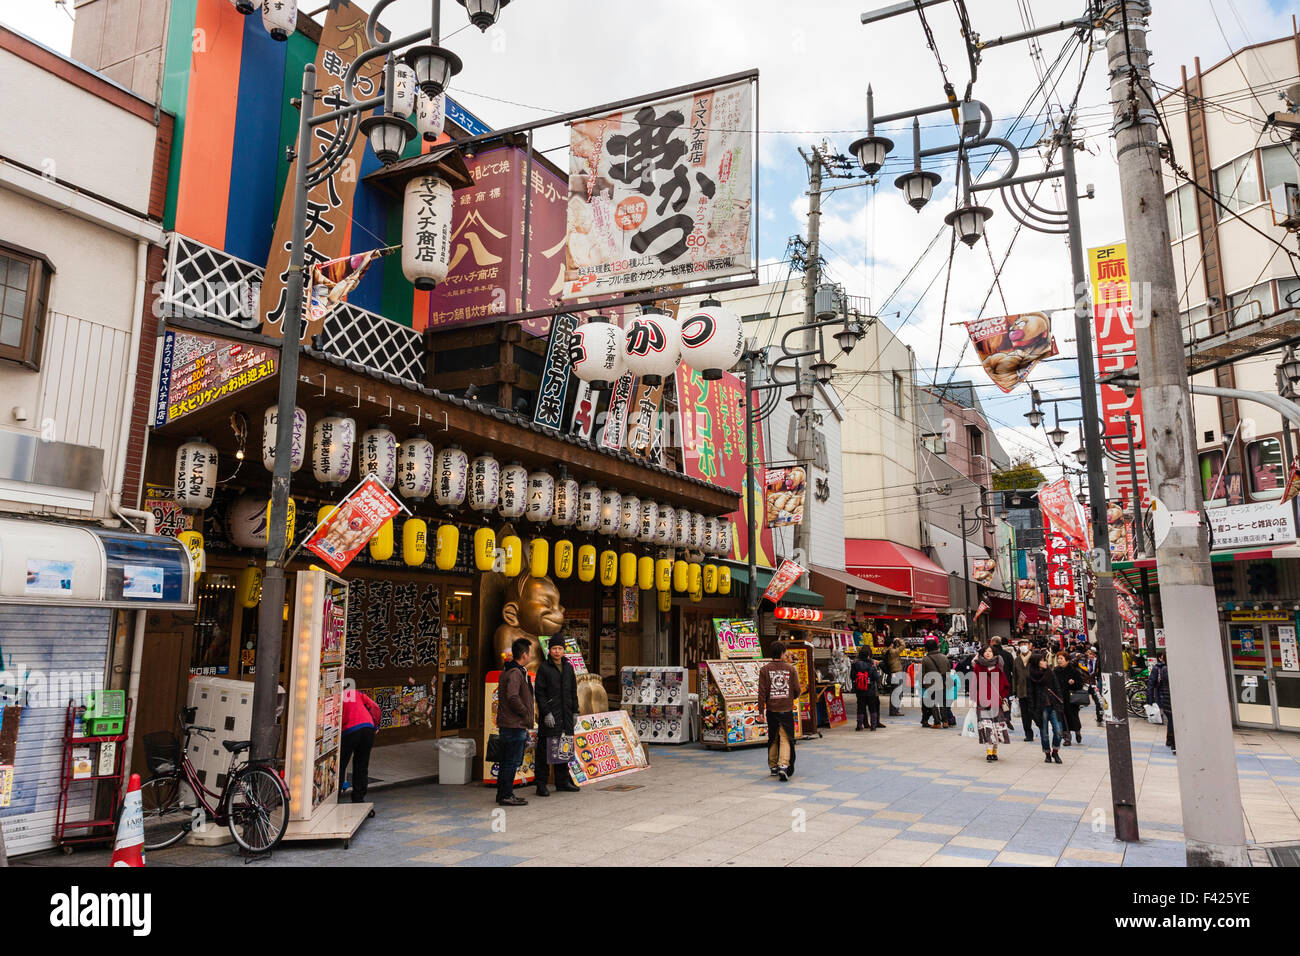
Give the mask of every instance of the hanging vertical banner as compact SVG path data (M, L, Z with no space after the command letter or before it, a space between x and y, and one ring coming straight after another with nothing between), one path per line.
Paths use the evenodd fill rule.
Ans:
M311 265L307 292L308 312L311 322L320 322L336 307L347 301L347 296L358 286L372 262L381 257L399 250L401 246L390 246Z
M1099 378L1137 367L1131 283L1125 242L1088 249L1089 270L1093 302ZM1137 485L1143 510L1150 504L1145 458L1145 443L1141 389L1136 389L1132 398L1126 396L1123 387L1101 384L1100 389L1100 405L1107 443L1122 456L1120 462L1111 462L1117 491L1122 498L1132 500L1134 481L1127 459L1127 434L1125 412L1130 414L1133 427Z
M568 433L585 441L591 441L595 426L598 394L593 390L588 382L579 380Z
M666 283L716 278L750 271L755 142L752 81L748 81L574 122L570 134L570 174L567 225L568 246L563 296L568 299L652 288Z
M1108 535L1112 561L1128 561L1132 556L1132 519L1120 501L1108 501L1107 506L1107 515Z
M772 577L767 588L763 594L763 598L774 603L779 603L789 589L807 570L792 560L786 559Z
M684 473L735 492L740 496L741 508L722 519L732 524L732 552L724 556L741 562L748 561L750 543L748 533L746 479L747 446L743 382L733 374L725 372L720 380L705 380L701 373L682 362L675 375ZM754 444L755 478L754 502L759 517L756 562L771 568L774 550L772 532L761 519L764 511L765 469L761 463L765 460L763 431L756 421L751 439Z
M663 385L648 386L643 383L638 383L628 409L626 425L626 450L634 456L657 463L662 463L662 430L659 423L663 394Z
M1057 354L1058 349L1052 331L1050 316L1046 311L988 318L964 323L977 355L991 381L1004 392L1009 392L1026 379L1040 360Z
M304 263L306 268L341 257L350 231L353 200L367 144L366 136L357 135L343 166L309 191L307 199ZM313 128L311 157L298 157L291 166L281 200L262 285L258 311L263 335L282 338L293 224L294 188L299 162L316 160L333 140L340 120L334 120ZM354 59L371 48L366 35L366 12L347 0L330 0L314 62L322 111L344 106L343 79ZM384 65L382 56L366 62L354 84L353 93L358 98L373 97L379 90L378 77ZM305 341L320 331L321 322L304 313L300 337ZM380 30L376 33L381 42L388 41L388 31Z
M618 450L623 447L624 428L629 403L631 399L633 376L630 372L625 372L617 381L612 390L601 442L602 447Z
M977 558L972 560L971 575L972 579L976 584L988 587L992 586L996 564L995 560L990 558Z
M765 525L770 527L802 524L804 515L806 492L806 470L802 467L796 466L791 468L767 469L765 477Z
M1040 486L1037 492L1038 501L1043 514L1045 528L1056 531L1065 536L1072 546L1085 551L1089 549L1088 539L1085 528L1085 523L1080 513L1078 503L1066 477L1063 477L1054 482Z
M332 511L326 520L315 528L303 546L317 555L337 572L342 572L385 522L404 510L402 505L376 477L368 476Z
M556 317L552 325L545 363L537 397L534 424L557 430L561 428L570 375L570 343L572 334L578 323L575 315L563 314Z

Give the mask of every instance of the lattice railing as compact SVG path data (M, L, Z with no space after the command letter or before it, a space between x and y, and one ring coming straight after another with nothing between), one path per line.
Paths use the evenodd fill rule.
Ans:
M258 266L180 234L168 233L168 260L161 305L163 317L178 316L207 319L245 330L256 330L261 324L256 314L264 270ZM346 303L327 316L314 344L330 355L422 385L425 378L425 354L420 332L358 307Z

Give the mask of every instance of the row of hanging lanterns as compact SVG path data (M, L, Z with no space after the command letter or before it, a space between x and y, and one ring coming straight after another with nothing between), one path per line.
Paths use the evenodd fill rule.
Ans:
M742 319L715 300L709 299L680 322L660 308L647 307L624 328L619 328L603 316L596 316L575 330L571 346L571 361L574 374L597 390L609 389L625 371L637 376L647 385L658 385L683 362L700 371L706 380L716 380L738 363L745 351Z

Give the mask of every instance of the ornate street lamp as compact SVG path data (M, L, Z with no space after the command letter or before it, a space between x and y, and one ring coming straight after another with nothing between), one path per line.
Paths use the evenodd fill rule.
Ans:
M921 169L921 153L919 120L914 117L913 128L913 144L914 166L913 170L896 178L895 186L903 192L905 200L918 212L929 202L934 188L941 180L939 174Z
M361 120L359 124L360 133L367 137L373 151L382 164L390 165L399 158L406 145L417 133L416 127L407 120L395 115L375 115Z
M466 10L472 25L484 31L496 22L502 8L508 4L511 0L457 0Z
M867 96L867 136L853 142L850 146L850 152L856 156L867 175L873 175L881 169L894 144L892 140L874 135L874 105L872 88L868 85Z
M944 222L956 230L958 238L970 248L983 236L985 223L994 213L989 207L971 204L968 198L964 204L946 215Z

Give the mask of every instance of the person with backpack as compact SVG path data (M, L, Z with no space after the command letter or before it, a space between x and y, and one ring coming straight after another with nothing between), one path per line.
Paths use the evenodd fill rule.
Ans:
M1156 661L1150 670L1147 682L1147 702L1156 704L1159 708L1166 728L1166 736L1165 745L1169 747L1172 753L1176 754L1175 735L1172 714L1171 691L1165 650L1161 649L1156 651Z
M868 650L864 648L852 665L850 676L856 699L857 723L855 730L859 731L865 729L872 731L884 726L880 721L880 707L879 694L883 676Z
M1062 763L1059 753L1063 735L1067 744L1069 739L1064 729L1066 692L1062 688L1058 669L1051 668L1045 655L1037 652L1031 654L1026 669L1027 701L1021 704L1038 715L1041 741L1045 763ZM1051 740L1049 748L1049 728L1051 733Z
M949 727L949 722L946 714L947 686L948 674L951 669L951 663L947 657L940 652L938 641L931 636L925 640L926 655L922 661L921 671L922 675L921 682L922 703L921 726L938 729Z

